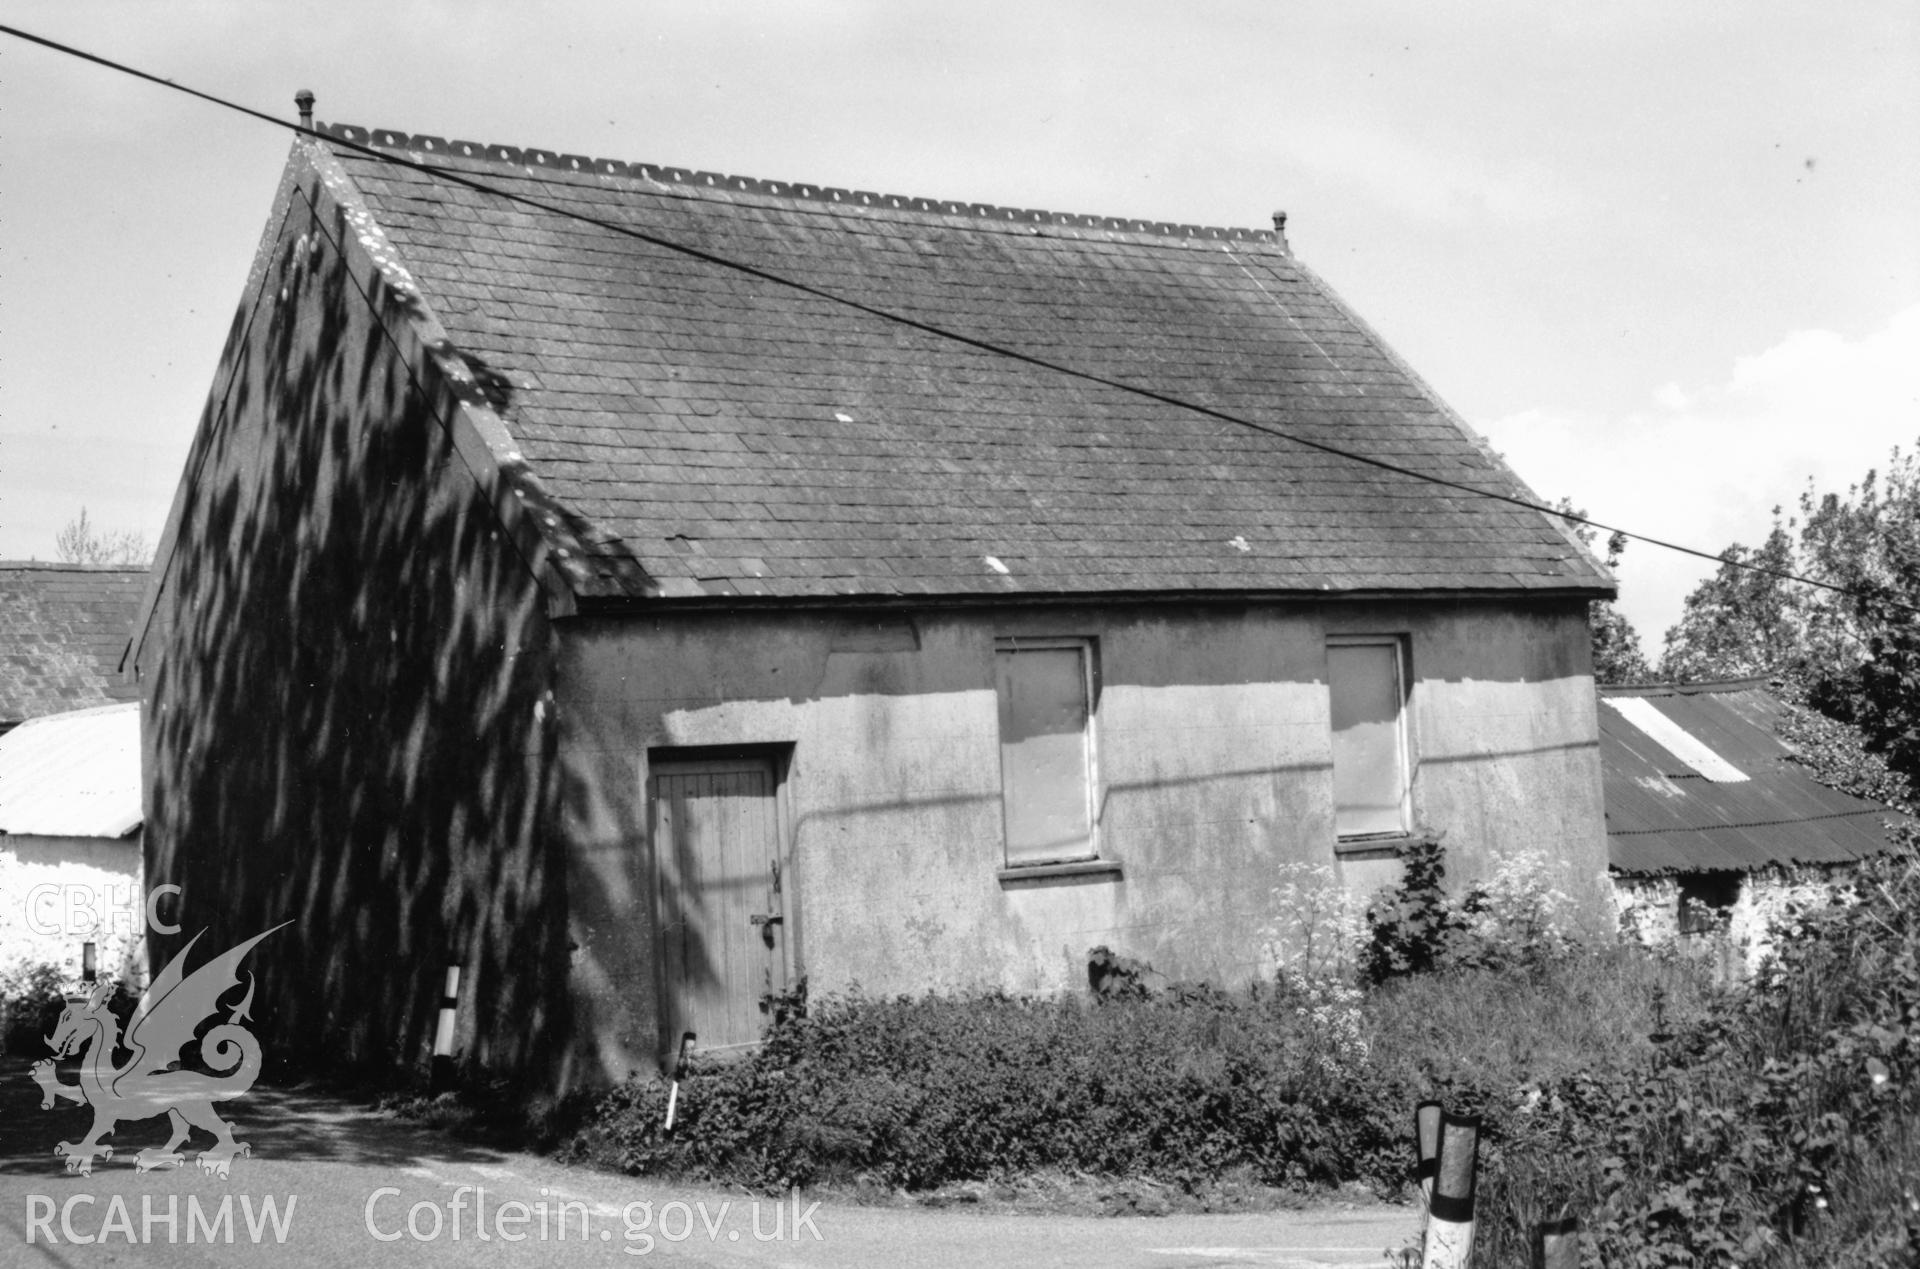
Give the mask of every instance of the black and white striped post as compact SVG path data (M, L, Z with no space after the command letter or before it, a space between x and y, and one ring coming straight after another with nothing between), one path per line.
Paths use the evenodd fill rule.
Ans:
M430 1080L431 1090L436 1093L449 1089L453 1082L454 1066L453 1057L461 966L449 963L446 967L433 1047Z
M1532 1249L1532 1269L1579 1269L1579 1223L1577 1217L1568 1216L1558 1220L1540 1223L1535 1228Z
M1423 1211L1431 1200L1438 1159L1442 1105L1435 1101L1425 1101L1416 1106L1414 1128L1416 1161L1415 1178L1421 1192Z
M1443 1111L1440 1117L1439 1145L1424 1246L1423 1269L1464 1269L1470 1262L1474 1228L1474 1194L1480 1121L1477 1116L1456 1116Z

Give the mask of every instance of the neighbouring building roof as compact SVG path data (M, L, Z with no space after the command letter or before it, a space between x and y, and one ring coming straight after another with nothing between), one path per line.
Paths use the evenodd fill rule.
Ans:
M1242 426L983 349L647 241L381 162L338 143L354 140L882 310L1479 488L1532 498L1513 474L1270 230L1210 229L869 194L330 125L328 143L360 236L390 270L404 269L561 513L540 520L578 597L785 597L1186 592L1611 594L1612 578L1547 515L1365 466Z
M142 824L139 703L130 702L34 718L0 736L0 834L116 838L127 836Z
M40 715L137 698L138 688L118 670L149 577L146 569L15 561L0 563L0 729Z
M1887 821L1906 818L1889 808L1819 784L1775 731L1789 708L1768 691L1762 679L1702 684L1607 687L1601 689L1600 728L1611 867L1632 874L1754 869L1773 865L1845 863L1888 850Z

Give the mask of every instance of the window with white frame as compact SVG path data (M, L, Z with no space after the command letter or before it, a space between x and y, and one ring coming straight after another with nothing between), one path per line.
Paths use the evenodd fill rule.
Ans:
M1348 636L1329 640L1328 663L1336 833L1342 839L1402 834L1410 830L1410 769L1407 740L1407 701L1404 644L1398 636Z
M1093 709L1093 647L1091 639L1021 639L996 640L994 657L1001 759L1005 861L1011 867L1096 858L1094 803L1095 750L1091 724Z

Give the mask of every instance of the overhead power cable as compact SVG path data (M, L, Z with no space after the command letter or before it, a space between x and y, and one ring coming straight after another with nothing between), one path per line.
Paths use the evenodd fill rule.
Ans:
M781 274L529 195L504 189L462 173L416 161L388 151L311 128L19 28L0 23L0 33L182 93L288 131L362 154L376 161L422 173L433 179L582 223L977 350L1229 424L1262 432L1308 449L1435 486L1529 510L1656 547L1730 567L1915 612L1919 607L1880 597L1867 597L1845 586L1651 536L1513 495L1481 488L1366 455L1137 384L1128 383L1054 361L880 307Z

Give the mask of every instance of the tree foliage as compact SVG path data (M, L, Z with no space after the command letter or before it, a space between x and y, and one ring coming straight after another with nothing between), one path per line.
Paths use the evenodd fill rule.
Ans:
M1685 598L1681 622L1667 631L1660 676L1677 682L1761 676L1798 667L1806 657L1809 598L1807 588L1785 581L1776 574L1797 571L1798 560L1793 541L1777 517L1766 542L1757 550L1735 543L1721 553L1722 565Z
M1865 657L1851 668L1817 677L1808 684L1808 703L1829 716L1852 724L1865 733L1869 749L1885 754L1891 767L1912 779L1920 776L1920 614L1911 606L1920 603L1920 558L1910 544L1893 552L1894 579L1889 583L1863 581L1850 603L1866 635Z
M1912 813L1915 809L1913 787L1906 777L1890 768L1884 753L1869 748L1867 736L1857 727L1790 700L1785 714L1775 726L1779 737L1793 748L1793 759L1808 769L1814 779L1834 789Z
M1601 685L1647 681L1653 676L1652 668L1642 651L1637 631L1612 601L1594 601L1588 606L1595 678ZM1615 532L1607 539L1605 561L1608 569L1616 568L1628 542L1624 534ZM1597 530L1576 520L1562 522L1590 551L1594 550L1598 535ZM1585 519L1586 512L1573 506L1571 500L1563 497L1554 507L1563 514Z
M1758 550L1735 544L1722 553L1723 564L1687 597L1681 621L1666 633L1661 669L1663 677L1691 681L1766 674L1781 681L1789 698L1860 730L1868 749L1906 780L1920 779L1920 471L1913 457L1896 449L1885 472L1871 471L1843 495L1805 490L1793 518L1776 508L1773 529ZM1788 573L1826 584L1827 589L1785 579Z
M78 517L64 526L56 536L55 548L57 557L62 562L89 565L143 567L150 565L152 554L144 534L126 530L100 530L89 521L87 510L83 506Z

